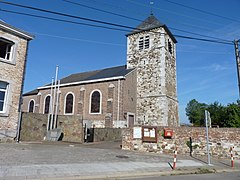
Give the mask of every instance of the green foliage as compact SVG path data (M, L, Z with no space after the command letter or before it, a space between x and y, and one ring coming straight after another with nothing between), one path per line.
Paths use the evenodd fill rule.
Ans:
M213 104L208 105L204 103L200 103L196 100L194 99L188 102L186 109L186 115L187 115L190 122L191 123L195 126L204 126L204 118L205 120L204 114L204 110L208 110L210 113L212 124L213 125L217 125L220 127L240 127L240 102L238 99L237 103L228 104L227 106L224 106L217 102L211 103Z
M187 114L189 121L190 119L190 123L191 123L195 126L203 126L204 124L204 111L207 107L208 106L204 103L200 103L196 100L194 99L190 101L187 105L186 110L185 108L186 112L186 116Z
M224 127L226 123L226 120L228 115L226 109L227 111L227 108L217 102L213 102L215 103L210 104L206 110L208 110L210 113L212 124L213 125L218 125L220 127Z
M233 127L237 128L240 127L240 109L239 105L232 103L233 104L229 104L227 107L227 111L228 117L227 116L225 127Z

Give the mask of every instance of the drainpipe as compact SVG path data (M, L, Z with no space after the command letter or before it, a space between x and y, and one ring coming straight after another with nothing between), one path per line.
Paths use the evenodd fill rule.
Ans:
M118 102L117 107L117 127L119 127L120 113L120 78L118 81L118 97L117 104Z

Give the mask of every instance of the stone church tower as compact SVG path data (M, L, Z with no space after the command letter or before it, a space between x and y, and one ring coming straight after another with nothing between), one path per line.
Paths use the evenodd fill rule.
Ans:
M177 41L167 27L167 26L161 23L152 15L151 15L131 32L132 33L127 34L127 68L136 68L137 74L137 95L136 118L136 123L139 124L159 126L179 126L177 91L176 88L176 45Z

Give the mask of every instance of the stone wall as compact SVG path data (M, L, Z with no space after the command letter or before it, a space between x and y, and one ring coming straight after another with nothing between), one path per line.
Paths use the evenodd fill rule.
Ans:
M192 150L193 148L192 156L206 156L206 148L207 150L206 141L206 132L205 128L191 127L185 127L173 128L173 136L170 140L163 137L164 129L163 127L157 127L157 143L143 143L141 139L133 139L133 129L123 129L123 133L122 144L123 149L136 150L141 151L161 153L174 153L176 146L178 149L178 154L190 154L189 141L191 136L192 140ZM211 155L216 157L223 158L231 156L229 152L230 147L234 146L234 154L235 158L240 159L240 128L209 128L209 139L210 151Z
M118 141L122 140L122 129L118 128L95 128L94 131L94 142L105 141Z
M127 37L128 42L127 53L127 68L136 68L137 74L137 93L136 124L140 125L171 126L178 126L178 103L176 93L176 52L174 43L163 27L159 27L148 31L143 31L138 33L132 34ZM140 38L146 38L148 36L150 40L149 48L139 49L139 42ZM168 46L170 40L172 44L171 49L172 53L170 53Z
M22 119L20 135L20 141L43 141L47 133L47 125L48 115L46 114L26 113L22 113ZM83 129L81 117L77 116L66 116L59 115L58 118L58 123L57 127L62 130L63 134L63 138L62 141L77 142L82 143L83 141Z
M22 116L21 126L20 135L20 141L39 141L43 140L46 135L47 131L47 120L48 116L45 114L24 113L23 113Z
M60 115L62 116L58 116L58 123L57 127L61 129L63 133L63 137L62 141L75 142L82 143L84 142L83 137L84 134L83 129L82 117L80 116L72 116Z

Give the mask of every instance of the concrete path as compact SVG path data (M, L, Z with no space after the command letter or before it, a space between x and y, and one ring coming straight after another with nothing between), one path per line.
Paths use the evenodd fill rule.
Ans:
M82 145L80 144L58 143L45 143L33 144L29 143L9 144L0 144L0 179L59 179L88 179L114 177L122 177L163 173L172 171L168 163L169 162L173 163L173 157L168 155L149 153L145 153L126 151L120 149L119 144L120 143L113 142L104 144L100 143ZM202 162L197 160L178 156L177 168L181 168L190 169L194 167L203 167L207 165Z

